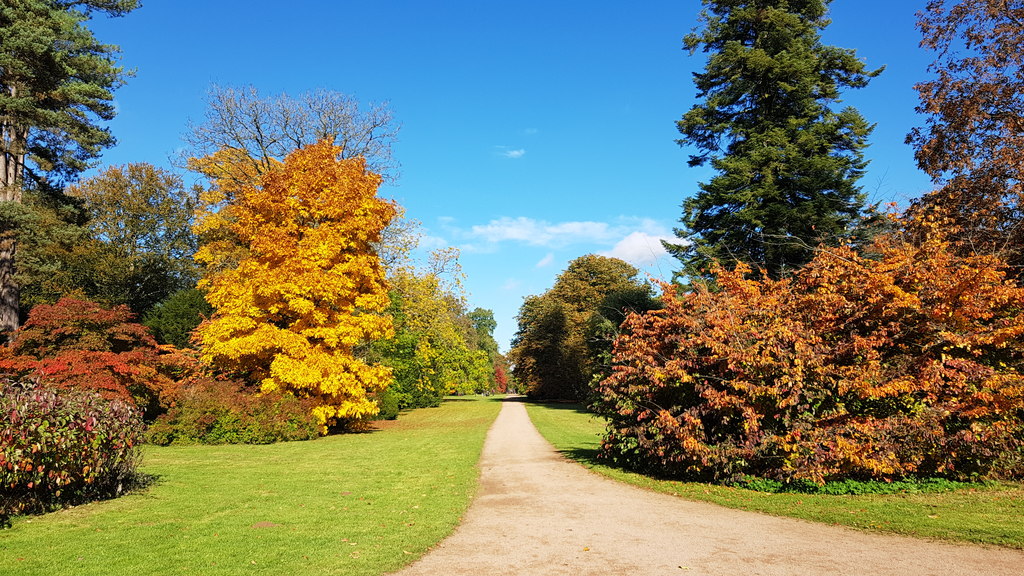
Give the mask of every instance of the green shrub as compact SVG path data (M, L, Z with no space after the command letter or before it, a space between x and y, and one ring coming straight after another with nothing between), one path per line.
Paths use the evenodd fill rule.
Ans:
M381 420L396 420L400 412L399 405L399 393L389 387L378 395L377 400L379 411L376 419Z
M147 312L142 323L150 329L157 341L164 344L170 344L178 348L190 347L191 334L200 323L213 312L213 308L205 299L202 291L192 288L175 292Z
M179 444L266 444L282 441L308 440L319 436L319 423L311 414L311 404L290 394L280 393L259 394L245 388L236 382L200 377L181 390L173 406L150 426L146 436L149 442L160 445Z
M45 512L62 506L117 496L135 485L140 478L136 471L141 457L138 447L143 429L140 412L129 403L119 400L105 400L97 393L81 391L56 391L28 382L7 382L0 383L0 521L14 514Z
M429 407L436 407L440 405L445 391L441 385L433 385L432 381L437 379L433 369L424 365L417 357L417 348L422 337L408 332L399 332L393 339L376 341L373 345L375 359L392 369L393 380L386 392L395 398L398 410L402 410ZM379 415L378 419L389 419ZM390 402L389 398L383 402ZM380 405L383 411L384 406Z

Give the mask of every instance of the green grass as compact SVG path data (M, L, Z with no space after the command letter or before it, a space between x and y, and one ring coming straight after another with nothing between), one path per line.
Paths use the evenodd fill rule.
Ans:
M729 507L869 530L948 540L972 542L1024 549L1024 485L1017 483L985 485L951 492L871 495L842 495L768 493L721 486L656 479L605 465L596 460L600 437L604 428L603 420L572 405L530 404L526 405L532 420L544 437L565 455L606 476L645 488L690 499L710 502Z
M327 437L312 441L259 446L224 446L146 447L143 471L158 476L157 483L145 492L36 517L16 518L12 529L0 530L0 573L22 576L64 574L89 575L256 574L279 575L370 575L393 571L415 559L453 530L475 491L478 459L486 432L501 406L495 399L464 398L446 401L440 408L415 410L373 432Z

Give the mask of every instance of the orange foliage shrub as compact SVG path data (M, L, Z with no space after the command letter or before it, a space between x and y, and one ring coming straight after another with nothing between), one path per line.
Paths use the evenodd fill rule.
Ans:
M181 360L171 347L161 347L143 325L134 322L134 316L126 306L118 306L108 309L94 302L66 297L51 305L39 305L33 308L24 326L15 334L9 346L0 348L0 372L19 378L33 378L54 389L93 391L108 399L126 400L152 415L161 404L165 405L177 384L171 374L178 366Z
M718 270L714 290L704 285L682 295L666 284L663 310L628 317L616 345L614 373L599 385L598 410L611 418L603 449L605 456L634 467L691 478L729 481L748 474L781 480L892 479L908 476L944 476L956 478L1021 474L1024 403L1024 290L1005 279L1000 260L989 256L957 256L945 241L932 236L916 246L884 236L864 255L845 247L824 250L791 280L747 280L748 269Z

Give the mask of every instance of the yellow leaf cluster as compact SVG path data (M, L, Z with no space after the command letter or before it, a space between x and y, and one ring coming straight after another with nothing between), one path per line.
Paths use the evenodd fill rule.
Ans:
M247 375L266 391L281 390L317 400L316 414L325 426L339 419L357 419L374 414L377 409L372 396L387 387L391 377L388 368L369 365L353 354L358 345L392 335L391 318L384 313L389 305L388 288L374 245L397 211L394 205L375 196L382 178L368 171L362 158L338 160L340 149L324 142L298 150L259 176L249 179L247 160L228 151L204 160L203 169L215 179L209 199L227 203L215 208L212 202L197 226L203 232L219 231L231 240L206 243L196 258L215 266L206 280L208 298L217 313L198 330L203 360L225 370ZM217 268L226 246L239 258L236 266Z
M420 389L446 393L469 393L488 382L492 367L486 353L473 349L467 339L467 333L471 328L465 321L464 299L458 289L459 268L455 249L436 252L430 266L436 271L420 273L409 267L392 270L390 280L393 289L400 295L401 309L399 330L419 336L413 359L418 370L417 385ZM455 281L447 286L441 278L441 273L454 272ZM443 265L434 266L443 259Z

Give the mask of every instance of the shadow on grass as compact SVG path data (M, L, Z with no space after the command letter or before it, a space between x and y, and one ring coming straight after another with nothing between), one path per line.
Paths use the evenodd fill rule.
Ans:
M609 462L599 459L599 449L586 447L571 447L558 450L559 453L570 459L586 466L591 467L598 465L602 465L609 466Z
M481 393L479 394L464 396L446 396L441 402L469 402L485 400L504 402L526 402L525 396L519 396L512 394L507 395L498 393Z
M45 492L34 493L30 490L19 493L8 491L0 496L0 530L12 529L14 518L39 516L60 510L91 503L111 500L130 495L148 497L150 488L162 482L162 475L153 474L135 471L121 480L113 481L110 486L99 488L92 492L74 493L69 496L57 497Z
M600 449L589 444L568 445L562 448L555 448L558 452L567 458L589 467L600 465L614 467L618 467L610 462L599 458ZM505 401L516 401L545 407L547 409L574 413L591 417L598 417L595 413L587 409L584 405L575 402L559 401L540 401L530 400L524 396L509 398Z
M382 430L375 425L384 422L393 422L397 419L383 420L375 420L361 421L356 425L344 424L329 426L327 432L322 438L337 436L364 435L374 434ZM299 440L302 442L315 441L320 438L313 438L309 440Z
M569 411L590 416L598 416L583 405L575 402L561 401L540 401L530 400L525 397L521 396L519 397L506 399L505 401L518 401L545 407L546 408L554 410Z

